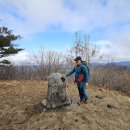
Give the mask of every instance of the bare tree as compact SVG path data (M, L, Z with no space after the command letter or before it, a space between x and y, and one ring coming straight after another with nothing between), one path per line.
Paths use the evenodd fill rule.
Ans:
M34 62L37 66L37 75L39 75L40 79L47 79L48 75L53 72L62 72L63 68L64 59L62 54L61 52L57 52L52 50L49 50L41 49L40 53L36 54L34 54Z
M93 47L91 42L90 41L90 37L85 35L83 39L81 37L77 32L75 35L75 40L73 46L69 49L67 51L68 55L67 55L66 59L68 63L72 63L73 59L78 56L80 56L84 59L83 60L87 61L88 65L89 63L89 66L92 61L97 55L99 51L96 47Z

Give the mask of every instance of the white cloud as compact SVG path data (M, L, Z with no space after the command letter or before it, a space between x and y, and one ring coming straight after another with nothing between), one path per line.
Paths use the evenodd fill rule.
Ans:
M102 0L70 0L67 4L67 0L48 0L50 1L44 0L1 0L0 5L7 9L1 15L1 19L6 23L11 26L14 30L25 33L33 33L41 31L45 31L52 26L55 26L60 28L61 30L66 31L71 31L73 32L81 30L88 32L92 31L97 28L111 26L121 23L126 22L126 20L130 19L130 13L128 13L128 11L130 7L130 1L128 0L107 0L105 7L101 1ZM19 19L23 19L24 20L19 20ZM14 14L16 15L11 15Z
M130 53L129 48L126 47L130 46L130 44L129 42L127 46L127 42L126 44L124 44L125 40L121 41L119 41L117 40L114 44L114 39L112 43L112 41L101 40L103 41L97 41L93 43L96 45L98 45L98 49L100 50L99 55L103 55L103 57L107 59L107 58L110 59L114 60L115 61L130 60Z
M28 64L32 63L32 59L31 61L32 57L30 53L25 51L22 51L18 53L18 54L10 56L4 59L7 59L11 61L12 63L17 65L18 64Z
M102 37L101 35L100 37L101 40L96 42L97 45L101 47L101 51L107 54L111 54L119 56L120 58L129 59L130 51L129 49L130 45L130 37L129 39L130 31L130 4L130 0L68 0L70 1L64 0L0 0L0 8L3 8L0 14L0 19L2 19L2 24L8 26L12 29L17 33L23 36L33 34L40 32L45 32L54 27L58 28L61 31L71 32L73 33L77 31L82 31L88 33L94 32L101 28L105 30L105 36L109 38L103 42ZM24 53L24 55L28 55Z

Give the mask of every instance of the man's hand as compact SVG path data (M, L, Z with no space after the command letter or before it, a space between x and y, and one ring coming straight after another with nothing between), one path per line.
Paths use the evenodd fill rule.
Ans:
M86 87L87 86L90 84L86 83Z

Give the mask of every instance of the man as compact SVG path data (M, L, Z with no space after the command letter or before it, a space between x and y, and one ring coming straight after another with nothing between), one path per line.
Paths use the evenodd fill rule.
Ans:
M67 73L66 76L67 77L71 75L75 72L75 81L77 84L78 89L80 98L80 102L82 102L86 104L88 99L88 94L86 93L86 89L88 85L89 76L87 67L86 66L82 64L82 59L79 55L78 57L76 57L74 61L75 61L76 65L73 69L73 70Z

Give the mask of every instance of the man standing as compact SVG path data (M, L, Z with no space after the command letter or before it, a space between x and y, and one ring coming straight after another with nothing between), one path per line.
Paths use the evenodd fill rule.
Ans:
M75 61L76 65L73 69L73 70L67 73L66 76L67 77L73 74L74 72L75 74L75 81L77 84L78 89L80 98L80 102L82 102L86 104L88 99L88 94L86 93L86 89L88 85L89 76L88 69L85 65L82 64L82 59L79 55L78 57L76 57L74 61Z

